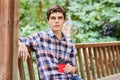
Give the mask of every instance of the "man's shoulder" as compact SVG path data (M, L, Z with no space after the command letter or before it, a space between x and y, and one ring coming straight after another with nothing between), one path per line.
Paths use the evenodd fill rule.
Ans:
M72 42L73 44L73 41L71 37L69 36L65 36L67 42Z
M45 30L43 31L36 32L38 33L36 34L42 36L47 35L47 31Z

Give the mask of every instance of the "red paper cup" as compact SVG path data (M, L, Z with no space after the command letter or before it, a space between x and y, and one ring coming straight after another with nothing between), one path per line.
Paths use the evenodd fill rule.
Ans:
M58 64L58 72L64 73L64 72L63 68L67 65L65 64Z

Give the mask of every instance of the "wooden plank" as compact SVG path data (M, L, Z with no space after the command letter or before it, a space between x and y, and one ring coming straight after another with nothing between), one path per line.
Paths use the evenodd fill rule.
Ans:
M84 68L84 67L82 59L82 53L80 48L77 48L78 53L77 51L77 53L79 62L80 70L78 71L81 71L81 77L85 80L85 76L84 71L85 73Z
M81 63L79 59L79 55L78 54L80 53L79 49L77 49L77 53L75 58L77 66L78 66L78 70L77 74L80 76L81 76L80 69L80 65L81 67L80 63Z
M106 69L106 75L110 76L108 75L110 75L109 72L108 61L107 62L108 58L107 55L106 47L103 47L104 60L104 62Z
M12 14L9 15L12 16L13 19L13 22L12 22L13 26L12 27L14 28L12 29L12 37L13 39L12 39L12 43L14 43L12 44L13 45L13 48L12 48L12 80L17 80L18 79L18 75L17 74L18 74L18 26L19 26L19 7L21 7L19 6L20 3L19 0L12 0L12 1L10 1L10 3L12 7L10 8L10 10L13 10ZM11 20L10 18L9 20ZM14 1L12 2L12 1ZM13 16L12 15L13 15Z
M7 80L11 79L11 72L10 74L11 70L10 65L11 67L10 63L11 65L11 60L9 56L10 54L8 46L9 46L8 37L7 39L8 35L8 27L7 29L8 25L8 22L7 24L8 18L8 0L1 0L0 3L0 80Z
M120 71L120 46L118 47L119 49L119 73Z
M98 49L99 56L100 66L101 68L102 76L105 77L105 71L103 61L103 54L100 47Z
M0 63L0 74L4 75L1 78L0 76L0 80L17 80L17 70L18 66L17 68L18 63L17 65L18 60L16 59L18 59L17 54L18 50L17 52L17 35L18 37L17 33L18 29L17 31L18 26L14 25L17 24L15 20L17 19L15 14L14 16L14 13L16 13L14 4L14 0L1 0L0 3L0 40L1 38L0 43L0 60L1 58Z
M116 60L116 56L114 48L114 46L111 46L113 57L113 61L115 73L117 73L117 69Z
M87 72L87 79L90 80L91 80L90 71L88 63L88 56L87 49L85 48L83 48L84 57L86 70Z
M92 79L96 80L94 79L96 79L95 71L94 67L93 58L92 48L88 48L90 60L90 68L92 71Z
M107 46L111 46L115 45L113 46L120 44L120 41L113 41L111 42L101 42L89 43L79 43L75 44L76 48L81 48L92 47L90 46L95 47L99 47L103 46L103 47Z
M116 49L117 57L117 64L118 70L120 73L120 56L119 47L117 45Z
M19 70L20 80L26 80L25 77L24 67L22 58L19 58L18 64Z
M110 72L112 74L114 74L113 66L112 59L111 47L109 47L111 46L107 47L108 51L109 62Z
M96 66L95 64L96 68L97 76L99 79L101 76L100 75L100 71L98 58L97 48L95 47L93 48L95 60Z
M28 67L29 74L30 80L35 80L35 76L34 71L32 59L31 52L29 52L31 57L27 59Z
M118 65L119 61L119 54L117 49L119 48L116 46L114 46L114 48L116 55L115 53L116 60L115 58L116 63L116 67L117 73L119 73L119 69Z
M81 76L80 70L80 66L78 58L78 55L76 53L75 57L76 63L77 68L78 66L78 70L76 74L79 76ZM39 68L38 71L39 72ZM37 65L37 67L38 67L38 66ZM40 74L41 73L39 73L39 74ZM39 77L40 77L40 76L39 75Z
M118 46L119 54L119 74L120 72L120 45Z

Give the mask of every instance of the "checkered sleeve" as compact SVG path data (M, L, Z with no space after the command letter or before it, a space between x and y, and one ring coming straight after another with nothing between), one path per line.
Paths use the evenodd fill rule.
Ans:
M76 50L73 40L72 42L72 48L71 46L72 50L71 48L70 59L70 64L74 66L76 66L76 59L75 61L76 57L75 59L76 55Z
M31 35L27 37L21 38L19 38L20 41L24 43L25 43L25 45L35 50L36 50L39 43L40 35L40 33L36 33L36 34Z

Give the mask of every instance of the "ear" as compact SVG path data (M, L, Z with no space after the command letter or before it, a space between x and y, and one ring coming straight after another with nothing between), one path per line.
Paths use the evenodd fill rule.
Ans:
M64 18L65 23L66 21L68 20Z

